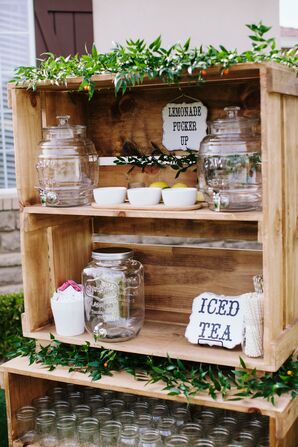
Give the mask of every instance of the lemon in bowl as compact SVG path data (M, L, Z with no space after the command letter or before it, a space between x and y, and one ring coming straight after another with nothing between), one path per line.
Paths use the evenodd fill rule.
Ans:
M168 182L167 184L165 181L156 181L152 183L148 186L151 188L160 188L162 189L169 188Z

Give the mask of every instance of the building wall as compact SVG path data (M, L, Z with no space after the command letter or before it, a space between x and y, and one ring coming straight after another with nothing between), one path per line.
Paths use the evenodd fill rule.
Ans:
M113 42L124 43L126 39L143 38L150 42L161 33L164 46L168 46L178 41L182 42L191 37L192 46L212 44L216 45L221 44L230 49L237 48L241 51L246 50L250 45L248 37L249 31L244 25L248 23L258 23L261 19L264 24L273 26L272 35L278 39L279 35L279 0L211 0L207 1L197 0L186 0L182 1L172 0L115 0L111 2L104 2L100 0L93 0L94 37L97 48L102 51L107 51L113 46Z
M21 262L20 243L19 220L19 206L17 196L15 190L0 190L0 295L12 292L18 292L22 290L22 279Z

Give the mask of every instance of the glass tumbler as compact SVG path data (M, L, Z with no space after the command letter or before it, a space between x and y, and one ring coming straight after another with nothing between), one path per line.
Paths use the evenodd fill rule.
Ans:
M32 406L24 406L18 409L16 414L18 435L20 439L24 444L26 443L30 444L36 441L38 437L35 428L35 419L37 412L36 408Z
M140 436L138 447L162 447L163 445L160 434L159 434L158 430L152 429L148 429L141 433Z

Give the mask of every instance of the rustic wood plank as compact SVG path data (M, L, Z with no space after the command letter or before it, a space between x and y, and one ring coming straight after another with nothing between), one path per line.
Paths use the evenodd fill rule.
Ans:
M234 222L232 226L230 222L222 221L204 221L157 219L144 218L142 219L138 218L130 219L118 217L117 219L108 217L94 218L94 232L99 234L124 235L134 235L145 236L149 235L156 236L166 236L192 238L205 238L243 240L256 241L258 233L258 226L256 222Z
M283 195L284 207L283 211L284 227L283 233L284 241L284 251L283 255L284 261L285 286L284 307L284 323L285 327L291 324L294 320L298 318L298 305L297 301L298 279L298 240L297 236L298 232L297 222L298 210L298 171L297 167L298 153L298 129L297 125L293 125L293 122L298 123L298 99L293 96L284 96L282 100L282 126L284 143L283 148ZM298 79L297 81L297 96L298 94Z
M52 381L71 383L84 386L90 386L101 389L110 389L116 391L133 393L133 394L183 402L187 402L186 398L182 396L169 396L166 391L162 389L164 385L160 383L152 384L145 384L144 382L135 380L134 377L124 372L116 372L111 376L103 376L99 381L93 381L86 374L75 372L69 373L67 368L59 367L55 370L50 372L41 365L34 364L29 366L28 358L17 358L9 361L1 367L8 374L14 376L20 375L21 379L30 376L31 380L37 383L39 381L46 382L48 387ZM274 418L281 416L286 413L292 418L297 400L291 402L290 396L285 395L278 398L275 406L264 399L259 398L255 399L245 399L238 401L223 400L220 396L215 400L205 393L202 393L192 399L191 403L206 406L229 409L235 411L252 413L257 409L262 415Z
M44 207L39 205L25 207L25 213L34 214L60 215L97 216L107 217L136 218L172 219L209 220L215 221L246 222L256 222L262 220L262 212L257 211L236 213L213 212L213 211L206 208L192 211L181 211L177 212L163 210L165 211L133 210L120 210L115 207L115 209L97 209L90 206L78 207L60 208Z
M41 139L41 107L39 94L28 91L24 89L12 89L12 98L13 121L14 141L15 153L16 175L17 186L19 197L21 207L27 205L39 202L39 194L35 187L37 184L37 172L36 168L37 156L37 148L38 144Z
M49 299L50 281L50 275L48 265L48 248L47 229L42 228L31 232L21 232L21 241L22 263L23 277L24 299L27 323L31 330L35 329L46 323L51 317L51 312ZM21 214L21 223L24 217ZM23 227L23 222L20 226Z
M64 282L69 279L72 279L79 283L81 282L81 273L83 269L87 264L89 262L91 250L91 237L92 233L91 228L91 223L90 219L85 219L82 221L75 221L66 225L61 225L50 227L48 230L49 246L49 256L52 292Z
M267 75L267 91L270 93L281 93L279 94L298 96L298 79L294 70L289 70L286 66L278 65L274 64L274 66L270 66L270 65L266 67Z
M50 341L50 332L59 340L63 342L77 345L81 345L88 341L92 347L102 347L113 350L162 357L169 355L173 358L192 361L230 366L239 367L239 356L242 356L248 368L255 368L269 371L273 369L270 364L265 363L263 358L250 358L244 355L239 347L232 350L216 347L210 347L202 345L194 345L188 342L184 335L186 327L185 324L168 323L168 322L145 321L144 326L138 336L128 341L114 343L104 342L95 342L93 336L87 333L73 337L63 337L57 335L53 323L33 331L24 332L24 336L45 341Z
M266 93L266 78L261 76L261 109L262 131L262 166L263 188L263 251L264 299L264 334L265 356L271 357L271 361L274 365L275 362L271 348L271 343L282 331L284 327L283 316L284 281L283 248L283 215L282 210L283 206L282 177L282 172L283 160L282 156L281 103L280 95L271 93Z

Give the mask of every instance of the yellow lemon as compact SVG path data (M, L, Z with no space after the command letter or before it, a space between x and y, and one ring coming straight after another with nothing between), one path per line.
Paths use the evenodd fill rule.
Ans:
M169 186L166 182L162 181L156 181L152 183L151 182L150 187L158 187L163 189L165 188L169 188Z
M200 202L205 201L204 194L200 191L198 191L197 194L197 201Z
M187 188L188 186L186 184L182 183L177 183L172 186L174 188Z

